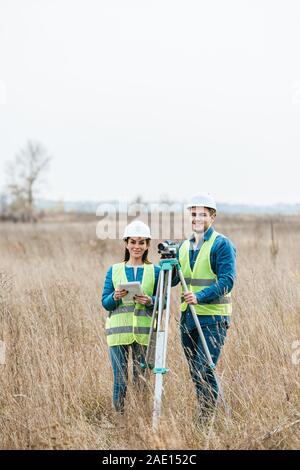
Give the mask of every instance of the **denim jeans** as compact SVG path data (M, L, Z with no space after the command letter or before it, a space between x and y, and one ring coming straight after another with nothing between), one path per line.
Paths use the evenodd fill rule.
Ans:
M203 414L212 410L218 398L218 385L210 369L197 329L188 330L182 315L181 326L181 340L185 355L188 362L190 374L195 385L197 398ZM227 332L228 326L226 320L208 325L201 325L202 330L209 350L213 361L215 365L217 364Z
M147 347L135 342L129 345L123 345L113 346L109 348L109 351L113 372L114 381L113 386L113 404L117 412L124 413L124 404L127 390L128 376L128 363L130 348L132 352L133 372L133 385L141 386L140 376L144 375L144 371L139 365L144 362Z

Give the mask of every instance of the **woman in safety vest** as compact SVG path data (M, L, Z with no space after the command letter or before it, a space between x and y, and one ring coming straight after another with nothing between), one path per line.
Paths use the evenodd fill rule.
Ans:
M130 348L132 352L133 366L133 384L139 384L139 378L143 371L139 364L144 362L146 350L148 343L156 289L160 268L152 264L148 259L148 252L151 236L149 227L141 221L134 221L125 228L123 239L125 243L125 254L123 262L112 265L107 272L102 295L102 305L109 313L106 322L106 332L114 378L113 391L113 403L117 412L123 413L128 379L128 361ZM144 295L135 296L135 301L126 301L127 291L117 289L120 284L139 280Z

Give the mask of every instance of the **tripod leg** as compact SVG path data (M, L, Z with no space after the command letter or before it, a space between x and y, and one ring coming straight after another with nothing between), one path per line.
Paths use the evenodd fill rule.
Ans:
M163 367L166 367L166 357L167 351L168 335L169 321L170 311L171 291L172 273L172 269L168 271L167 292L166 315L165 320L165 334L164 343L165 341L164 348Z
M193 305L189 305L196 327L199 334L200 338L208 363L211 372L216 382L219 391L219 395L223 403L225 411L227 416L230 416L230 411L225 401L224 395L217 375L215 369L215 365L213 361L205 339L201 326ZM179 266L178 272L183 289L185 293L188 292L187 284L186 283L181 269Z
M154 303L152 319L150 330L148 347L147 348L145 360L145 367L150 367L151 368L154 366L155 358L156 341L157 333L157 324L158 316L157 309L159 302L160 294L160 287L162 280L162 271L160 271L157 286L157 294L155 298L155 303Z
M168 272L168 281L165 277L161 287L161 294L166 294L167 299L166 304L166 312L164 322L164 329L162 325L162 314L164 307L164 295L160 295L159 313L157 337L157 342L155 363L155 367L154 371L156 375L155 380L154 402L153 417L153 429L157 430L161 413L161 405L163 389L163 375L167 372L166 365L167 344L168 338L168 330L170 314L170 302L171 290L172 272L171 268Z
M154 372L156 373L155 380L154 400L153 419L153 429L156 430L158 425L159 420L161 411L162 380L162 375L156 372L162 367L163 356L164 336L164 331L160 331L162 330L161 321L162 323L163 304L164 300L163 296L164 290L165 274L164 270L160 270L161 278L159 293L159 306L158 310L157 333L156 343L155 360L155 367Z
M154 401L153 416L152 422L153 430L156 431L158 427L159 422L161 413L161 403L163 388L163 377L162 373L156 372L155 379ZM160 367L162 370L163 358L164 336L164 331L158 331L157 336L157 344L155 364L155 368L157 371Z

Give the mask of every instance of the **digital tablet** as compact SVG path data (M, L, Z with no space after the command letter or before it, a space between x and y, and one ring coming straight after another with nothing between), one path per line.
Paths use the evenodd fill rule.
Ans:
M122 299L125 301L134 301L133 297L136 295L144 295L141 285L141 283L137 281L132 281L134 282L122 283L117 286L118 291L124 289L128 291L127 295Z

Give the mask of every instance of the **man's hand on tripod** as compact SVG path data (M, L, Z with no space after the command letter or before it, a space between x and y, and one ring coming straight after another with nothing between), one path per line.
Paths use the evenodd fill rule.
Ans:
M184 293L184 298L185 302L191 305L196 305L197 303L197 299L195 294L191 292L186 292L188 293Z

